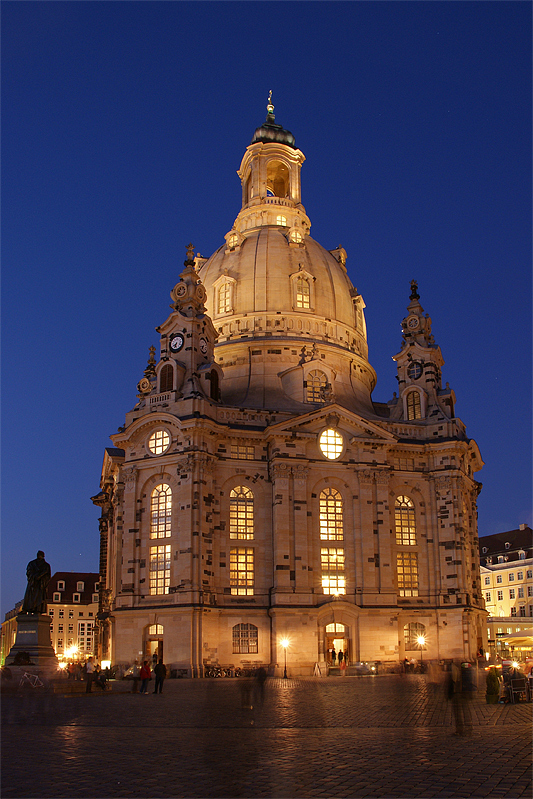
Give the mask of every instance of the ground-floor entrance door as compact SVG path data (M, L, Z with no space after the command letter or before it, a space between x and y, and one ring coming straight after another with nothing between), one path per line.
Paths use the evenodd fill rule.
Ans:
M343 658L347 658L349 663L351 655L350 648L349 628L344 625L337 623L333 623L326 626L326 634L325 639L326 647L326 660L331 665L337 665L339 662L339 652L343 652Z

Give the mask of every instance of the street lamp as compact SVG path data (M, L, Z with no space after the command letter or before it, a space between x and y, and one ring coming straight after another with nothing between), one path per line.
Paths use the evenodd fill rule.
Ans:
M284 649L284 655L285 653L284 662L284 673L283 678L287 680L287 649L289 645L289 641L287 638L283 638L280 642L281 645Z
M422 636L424 635L418 636L417 641L420 647L421 659L421 672L423 672L423 648L425 644L426 640L424 636Z

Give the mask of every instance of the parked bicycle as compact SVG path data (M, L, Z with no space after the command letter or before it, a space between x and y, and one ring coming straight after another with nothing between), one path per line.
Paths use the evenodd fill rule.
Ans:
M44 684L37 675L25 672L22 676L19 683L19 688L24 688L27 683L33 688L44 687Z

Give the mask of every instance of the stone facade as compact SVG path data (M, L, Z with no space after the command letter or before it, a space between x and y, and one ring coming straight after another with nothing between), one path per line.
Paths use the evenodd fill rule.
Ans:
M279 641L288 638L287 663L291 674L312 674L317 663L323 668L333 647L344 649L351 662L375 660L392 664L415 653L414 633L425 635L424 658L473 657L483 641L484 611L479 576L476 500L480 487L473 474L483 466L479 451L454 413L454 393L440 382L443 359L413 281L397 363L399 391L388 404L371 401L376 375L369 362L363 299L349 279L343 247L328 251L309 236L310 222L301 203L300 172L304 159L291 134L275 123L271 104L265 124L257 130L240 166L244 205L221 247L208 259L195 254L190 244L181 278L171 292L172 313L160 327L160 357L152 350L138 388L137 403L105 452L100 491L92 500L100 507L101 558L100 657L119 664L157 652L172 666L202 677L206 665L260 663L282 671L285 653Z

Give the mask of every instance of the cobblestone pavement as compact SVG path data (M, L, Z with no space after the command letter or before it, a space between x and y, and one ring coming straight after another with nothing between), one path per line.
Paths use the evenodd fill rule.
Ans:
M175 797L336 797L395 797L414 798L523 797L531 796L531 704L487 705L480 691L470 704L472 725L470 735L455 736L452 708L441 688L427 683L425 675L350 678L267 680L263 702L250 681L233 679L166 680L163 695L125 693L132 684L113 682L111 692L67 695L55 694L38 695L36 689L2 697L2 797L20 799L138 797L145 799Z

